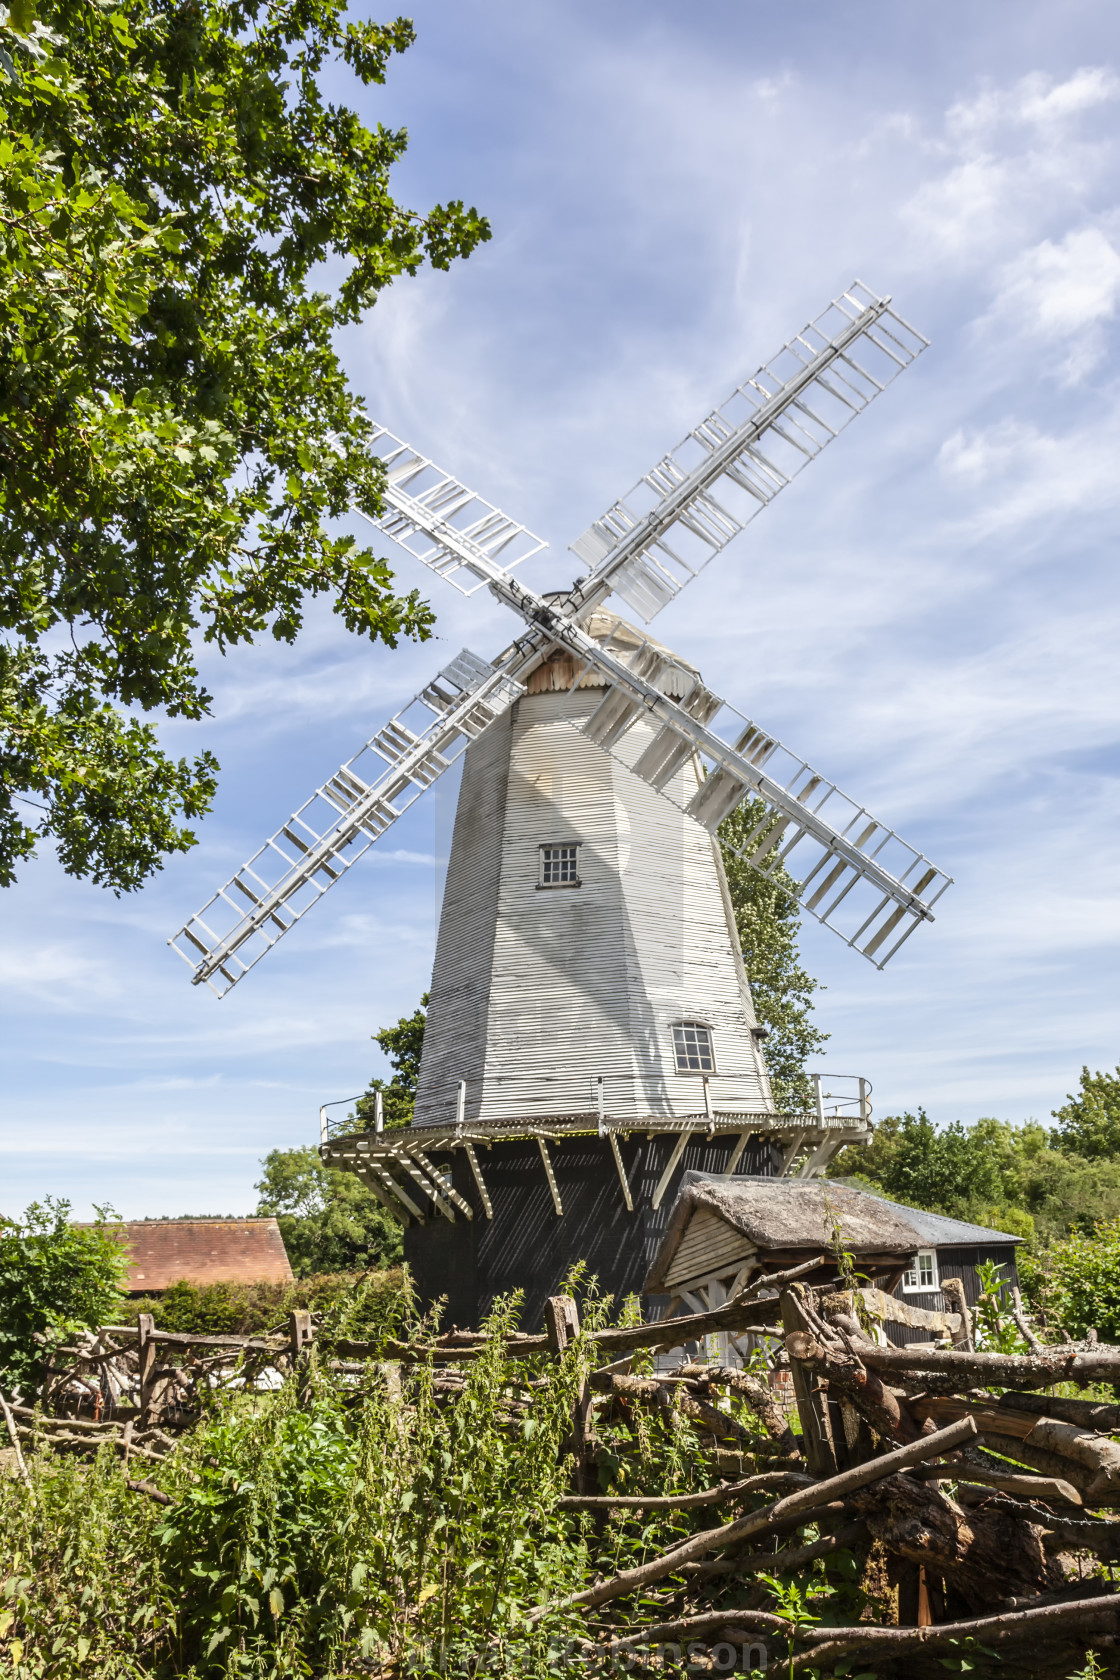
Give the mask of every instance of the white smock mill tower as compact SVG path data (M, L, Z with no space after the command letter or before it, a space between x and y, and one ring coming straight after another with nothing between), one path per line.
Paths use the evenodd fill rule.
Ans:
M932 911L950 879L918 851L706 686L697 668L603 606L613 594L647 623L923 350L926 340L858 281L711 413L572 546L589 571L566 592L544 596L516 581L513 569L545 546L534 535L379 426L372 438L386 470L382 529L439 576L469 594L484 585L523 621L519 639L489 663L466 649L308 800L170 942L202 982L223 996L459 757L466 756L438 940L415 1121L403 1130L358 1132L320 1120L323 1160L358 1174L405 1226L405 1251L426 1296L448 1295L452 1319L473 1323L499 1292L522 1287L530 1320L578 1259L614 1294L638 1290L683 1172L817 1174L842 1144L870 1136L866 1082L850 1100L821 1089L809 1114L775 1110L718 852L718 824L749 798L763 810L740 855L765 876L781 866L800 905L880 968Z
M671 803L571 723L574 714L588 719L604 697L605 681L593 670L573 697L576 664L566 650L555 650L525 675L525 694L467 750L439 930L415 1123L425 1125L609 1116L611 1121L666 1120L701 1115L756 1117L774 1109L717 841L681 809L699 786L698 767L690 756L675 773L680 803ZM624 635L622 621L601 611L586 622L590 636ZM656 731L636 728L632 749L640 753Z

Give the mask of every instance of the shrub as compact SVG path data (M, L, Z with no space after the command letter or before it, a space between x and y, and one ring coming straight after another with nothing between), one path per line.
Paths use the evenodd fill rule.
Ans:
M257 1215L276 1216L294 1274L301 1278L321 1273L354 1271L391 1266L402 1257L401 1227L356 1175L325 1166L315 1146L298 1149L273 1151L263 1160L263 1178L255 1187L261 1192Z
M1092 1234L1077 1232L1052 1245L1046 1258L1043 1295L1048 1313L1073 1337L1083 1336L1089 1328L1096 1328L1102 1340L1114 1342L1120 1340L1120 1218L1097 1223Z
M43 1351L35 1334L60 1337L81 1327L91 1327L110 1319L120 1300L120 1288L128 1267L128 1257L110 1221L110 1209L99 1209L96 1224L77 1227L70 1222L70 1203L48 1197L43 1203L31 1203L20 1221L0 1218L0 1382L26 1392L34 1386L43 1368Z
M251 1335L260 1333L278 1326L292 1310L329 1311L344 1302L352 1307L356 1293L361 1297L360 1327L363 1331L375 1327L383 1304L400 1291L402 1279L397 1269L363 1275L347 1272L315 1275L289 1284L261 1283L222 1283L202 1285L180 1280L160 1295L133 1299L125 1306L123 1322L135 1322L139 1312L151 1312L157 1329L183 1333Z
M165 1464L144 1468L173 1501L162 1508L126 1490L127 1469L108 1451L92 1464L60 1459L47 1450L29 1455L33 1489L0 1477L0 1667L26 1680L137 1680L146 1675L201 1680L288 1680L382 1674L534 1680L587 1673L585 1657L548 1651L576 1625L560 1613L539 1629L526 1625L529 1608L581 1588L590 1573L612 1574L712 1521L710 1511L616 1511L602 1521L557 1506L570 1481L566 1442L591 1349L576 1343L561 1359L509 1362L501 1338L515 1323L516 1299L494 1309L488 1349L464 1369L461 1391L441 1394L437 1371L421 1365L406 1377L406 1405L372 1365L361 1379L329 1370L317 1346L306 1371L274 1393L215 1392L200 1423ZM688 1421L660 1413L599 1427L603 1483L632 1492L686 1491L709 1483L711 1468ZM406 1289L382 1290L375 1309L369 1280L333 1304L340 1325L363 1310L384 1336L417 1327ZM585 1328L603 1320L607 1303L584 1298Z

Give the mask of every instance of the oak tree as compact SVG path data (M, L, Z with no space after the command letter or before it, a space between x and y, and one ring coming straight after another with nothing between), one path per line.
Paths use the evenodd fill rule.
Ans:
M175 760L162 749L151 715L199 720L211 705L197 669L200 641L224 650L266 634L291 643L310 597L325 596L349 631L388 645L428 634L433 614L416 592L400 594L387 563L336 526L351 505L377 513L382 479L366 414L335 353L337 332L362 318L387 284L428 264L443 270L490 235L486 220L457 200L418 214L394 201L389 172L406 147L406 132L366 123L328 95L348 73L363 89L384 82L389 61L414 39L410 22L345 21L343 0L45 0L15 0L0 31L0 883L8 884L41 837L52 837L65 870L122 891L136 888L171 853L195 843L189 824L209 807L218 767L211 753Z

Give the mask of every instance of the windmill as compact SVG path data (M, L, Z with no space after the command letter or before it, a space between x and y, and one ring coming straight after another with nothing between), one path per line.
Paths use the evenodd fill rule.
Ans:
M764 876L781 869L803 908L881 969L932 911L950 879L917 850L707 686L697 668L604 604L614 595L646 625L926 347L926 340L862 283L856 281L570 545L587 570L569 589L541 596L513 575L545 543L379 425L373 443L385 467L385 512L372 523L464 595L485 587L522 621L517 638L491 662L465 649L304 804L170 941L201 983L223 997L460 756L465 763L440 925L415 1121L404 1131L321 1133L324 1158L356 1172L407 1227L406 1250L435 1293L457 1280L462 1316L512 1282L545 1293L578 1252L615 1286L632 1287L664 1225L667 1192L678 1170L819 1172L842 1144L868 1135L867 1087L829 1113L819 1081L813 1114L779 1114L773 1101L715 838L720 822L749 798L762 813L741 853ZM641 1230L625 1266L617 1258L625 1230Z

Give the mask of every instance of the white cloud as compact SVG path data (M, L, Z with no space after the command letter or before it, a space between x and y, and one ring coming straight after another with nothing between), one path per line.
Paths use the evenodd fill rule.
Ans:
M1120 78L1107 66L1081 67L1060 82L1046 72L1031 72L1005 88L989 80L977 95L954 104L947 113L946 124L950 135L966 143L988 138L1007 125L1020 125L1049 130L1120 96Z
M102 1007L106 1000L120 995L120 985L109 963L92 958L71 945L49 943L42 945L12 943L0 952L0 986L33 995L50 1006L66 1009Z
M922 183L901 210L903 222L932 258L971 266L986 263L1021 244L1056 215L1065 216L1102 176L1106 177L1115 158L1115 141L1086 134L1077 120L1120 94L1120 80L1107 66L1078 70L1061 82L1036 72L1004 88L990 82L971 100L958 102L946 112L943 135L926 142L931 157L945 157L947 168Z
M1072 231L1059 241L1046 239L1017 255L1001 272L991 316L1023 335L1068 345L1068 352L1060 368L1064 384L1076 383L1099 363L1107 350L1101 325L1115 316L1120 290L1120 254L1099 226L1089 226Z
M1120 413L1114 411L1093 424L1073 429L1063 435L1049 433L1033 422L1005 418L987 427L956 429L941 445L937 461L945 477L973 495L973 506L961 501L957 519L949 522L959 535L982 538L1071 512L1087 515L1115 506L1120 499L1120 476L1116 464L1120 441Z

